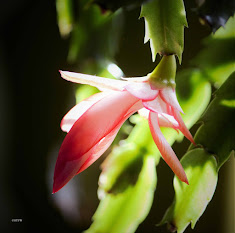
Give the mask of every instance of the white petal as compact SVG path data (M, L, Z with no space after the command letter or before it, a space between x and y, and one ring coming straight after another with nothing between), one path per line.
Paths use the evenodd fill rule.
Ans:
M178 102L175 91L173 88L169 87L162 89L159 93L162 98L166 103L170 105L174 108L183 113L183 111L181 107Z
M153 90L148 82L139 82L141 83L134 82L130 82L129 84L125 86L125 88L129 93L138 98L142 100L148 100L148 101L152 100L156 98L159 92L158 90Z
M144 107L152 112L158 113L159 118L159 122L160 126L167 127L178 128L179 126L178 122L177 122L172 114L168 111L167 104L162 100L160 96L157 97L157 98L151 101L143 101L143 105Z
M62 77L67 80L73 82L83 84L87 84L98 88L99 89L120 90L118 91L120 91L124 90L124 86L128 84L127 83L126 81L111 79L101 77L97 76L90 75L72 72L64 71L60 71Z
M149 110L145 108L141 108L138 112L138 114L146 119L148 119L149 115Z
M178 122L176 121L174 117L167 114L166 114L162 113L164 114L159 114L158 117L159 121L159 125L162 127L169 127L177 129L179 126Z
M116 64L112 63L110 64L109 64L107 68L110 74L111 73L115 78L119 78L123 76L123 72L122 71Z
M142 77L129 77L127 78L121 77L122 80L124 80L132 82L144 82L148 81L149 77L148 76L144 76Z
M167 114L161 113L163 114L158 114L158 119L160 128L161 127L169 127L177 129L179 126L178 122L176 121L174 117ZM142 109L138 110L138 114L148 120L149 116L149 112L151 111L145 108L140 108Z
M158 97L153 100L149 101L143 101L143 103L144 107L151 111L158 113L163 113L167 114L168 113L167 110L167 106L165 102L158 96Z

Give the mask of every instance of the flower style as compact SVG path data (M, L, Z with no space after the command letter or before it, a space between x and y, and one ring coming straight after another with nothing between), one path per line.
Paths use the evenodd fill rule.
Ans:
M69 111L64 117L61 123L61 129L68 133L65 138L61 146L55 168L54 176L53 193L57 192L60 189L71 179L77 174L89 167L93 163L104 153L111 144L125 120L137 111L148 118L149 125L152 136L163 158L180 180L188 184L186 175L177 157L160 130L160 126L173 128L178 131L179 130L194 144L193 138L182 120L180 113L183 112L177 100L174 85L174 80L176 68L175 57L173 56L164 56L161 61L153 72L145 77L139 78L123 78L123 80L117 80L82 74L64 71L60 71L63 78L69 81L84 84L88 84L99 88L101 92L93 95L78 104Z

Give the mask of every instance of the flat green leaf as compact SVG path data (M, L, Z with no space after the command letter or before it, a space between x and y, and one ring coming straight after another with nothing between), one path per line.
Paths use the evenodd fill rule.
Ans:
M179 181L177 177L174 178L175 199L173 203L166 212L160 224L168 223L168 227L173 233L176 229L178 233L182 233L190 223L193 229L195 225L200 216L202 215L206 207L210 201L214 193L216 186L218 177L217 170L217 164L214 156L209 154L202 149L195 149L188 152L181 160L182 165L187 175L189 182L189 186Z
M224 27L225 28L221 27L213 36L213 34L209 37L204 40L204 44L205 48L199 53L193 61L193 64L200 68L201 70L208 79L209 80L214 83L217 88L221 86L226 79L228 78L231 73L235 71L235 53L233 52L235 45L235 17L231 17Z
M224 26L225 27L222 27L218 30L216 32L213 36L213 38L218 39L227 39L231 38L231 39L235 37L234 33L235 27L234 22L235 24L235 17L230 17L230 18L226 23Z
M197 132L195 138L196 143L202 145L209 153L217 155L218 165L219 168L230 156L231 152L235 150L235 133L234 135L235 124L235 71L215 93L215 97L209 106L207 110L201 119L203 123Z
M184 4L182 0L152 0L142 5L140 17L144 17L145 21L145 43L150 39L150 45L152 53L152 60L154 61L158 52L162 56L163 55L176 54L181 62L182 55L184 44L184 27L187 26L186 13L185 14Z
M131 185L135 185L143 165L143 156L146 152L137 147L134 143L124 143L122 146L115 148L102 165L102 173L99 180L99 190L105 191L107 193L115 193L113 194L121 193Z
M98 208L93 218L94 222L91 226L85 233L105 233L109 232L116 233L129 233L134 232L140 223L144 220L148 213L151 207L152 203L157 179L156 175L155 166L155 158L152 156L145 156L143 159L143 165L136 184L125 189L125 191L117 194L106 194L104 199L102 199Z
M203 75L199 70L193 69L191 70L185 70L177 74L176 79L177 87L176 85L177 98L185 113L186 114L182 115L183 118L188 128L191 128L198 120L208 105L211 97L211 87L210 83L206 80L205 79Z

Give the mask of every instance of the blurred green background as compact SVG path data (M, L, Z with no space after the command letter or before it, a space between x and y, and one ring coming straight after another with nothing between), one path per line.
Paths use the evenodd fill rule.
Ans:
M0 230L7 233L22 232L43 232L47 231L60 232L81 232L90 226L92 217L98 205L97 190L100 171L99 167L105 156L98 161L80 175L74 178L69 184L56 194L52 195L53 170L60 145L65 135L60 129L60 121L65 113L75 104L75 92L77 85L65 81L60 77L58 69L79 71L80 66L78 62L68 63L70 42L69 38L61 38L57 24L56 5L55 1L31 1L27 0L19 1L13 1L2 2L0 10L0 116L1 123L0 154L0 201L1 205L0 220ZM152 63L149 44L143 45L144 31L144 23L143 19L138 20L140 10L138 7L122 11L122 18L116 25L121 27L118 41L114 41L111 45L117 47L114 56L114 60L123 71L126 76L142 76L152 71L157 63ZM226 164L221 168L218 185L214 197L193 231L189 227L185 232L192 232L199 233L203 232L228 233L234 218L234 185L234 181L226 178L234 176L233 170L234 164L230 162ZM160 221L167 207L171 204L174 194L172 183L173 175L165 163L161 162L158 167L158 179L157 190L152 208L147 218L139 227L137 232L167 232L166 226L156 227L156 223ZM194 6L192 1L185 1L189 28L185 30L185 46L182 65L178 67L179 70L187 68L191 60L202 48L202 39L210 34L209 28L200 25L196 14L191 10ZM173 147L177 155L183 155L187 149L189 142L185 139L182 144L175 143ZM92 61L89 61L87 67L92 70ZM22 222L11 222L15 219L22 219ZM92 43L99 43L94 36ZM193 135L196 130L197 126L192 129ZM103 55L97 54L98 59Z

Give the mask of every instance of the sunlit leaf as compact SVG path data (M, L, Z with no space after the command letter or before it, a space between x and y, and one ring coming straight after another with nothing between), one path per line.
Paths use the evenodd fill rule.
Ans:
M152 53L152 60L154 61L158 52L161 55L172 54L176 54L181 62L181 60L184 44L184 27L187 26L186 13L185 14L184 4L182 0L152 0L142 5L140 17L144 17L145 21L145 43L150 39L150 45Z
M216 155L218 160L218 168L230 157L231 152L235 150L235 136L234 132L235 126L235 80L235 71L220 88L215 94L215 97L209 106L207 110L200 121L204 122L197 132L195 138L196 143L201 145L209 152Z
M204 40L205 47L196 57L193 62L193 64L200 68L202 72L204 72L205 77L209 80L214 83L217 88L222 85L222 84L229 76L235 69L235 53L233 52L235 44L235 17L231 17L226 24L224 28L222 27L214 34Z
M224 26L225 27L222 27L214 33L213 38L218 39L230 39L228 38L232 39L233 38L234 40L234 34L235 24L234 26L235 21L235 17L230 17L230 18L226 23Z
M209 154L202 149L195 149L188 152L181 160L182 165L187 175L189 181L189 185L184 184L175 177L174 180L175 198L172 204L166 212L160 224L168 223L168 227L172 232L177 230L177 233L183 233L186 227L191 223L191 227L194 228L195 225L200 216L202 215L206 207L210 201L214 193L216 186L218 177L217 170L217 164L214 156Z
M148 213L151 207L155 188L157 179L155 169L155 158L152 156L147 156L143 158L143 165L140 173L136 182L133 186L129 186L123 192L116 194L106 194L105 198L101 200L100 204L93 218L94 222L91 226L85 233L91 233L95 232L104 233L110 232L115 233L129 233L134 232L140 223L144 220Z

